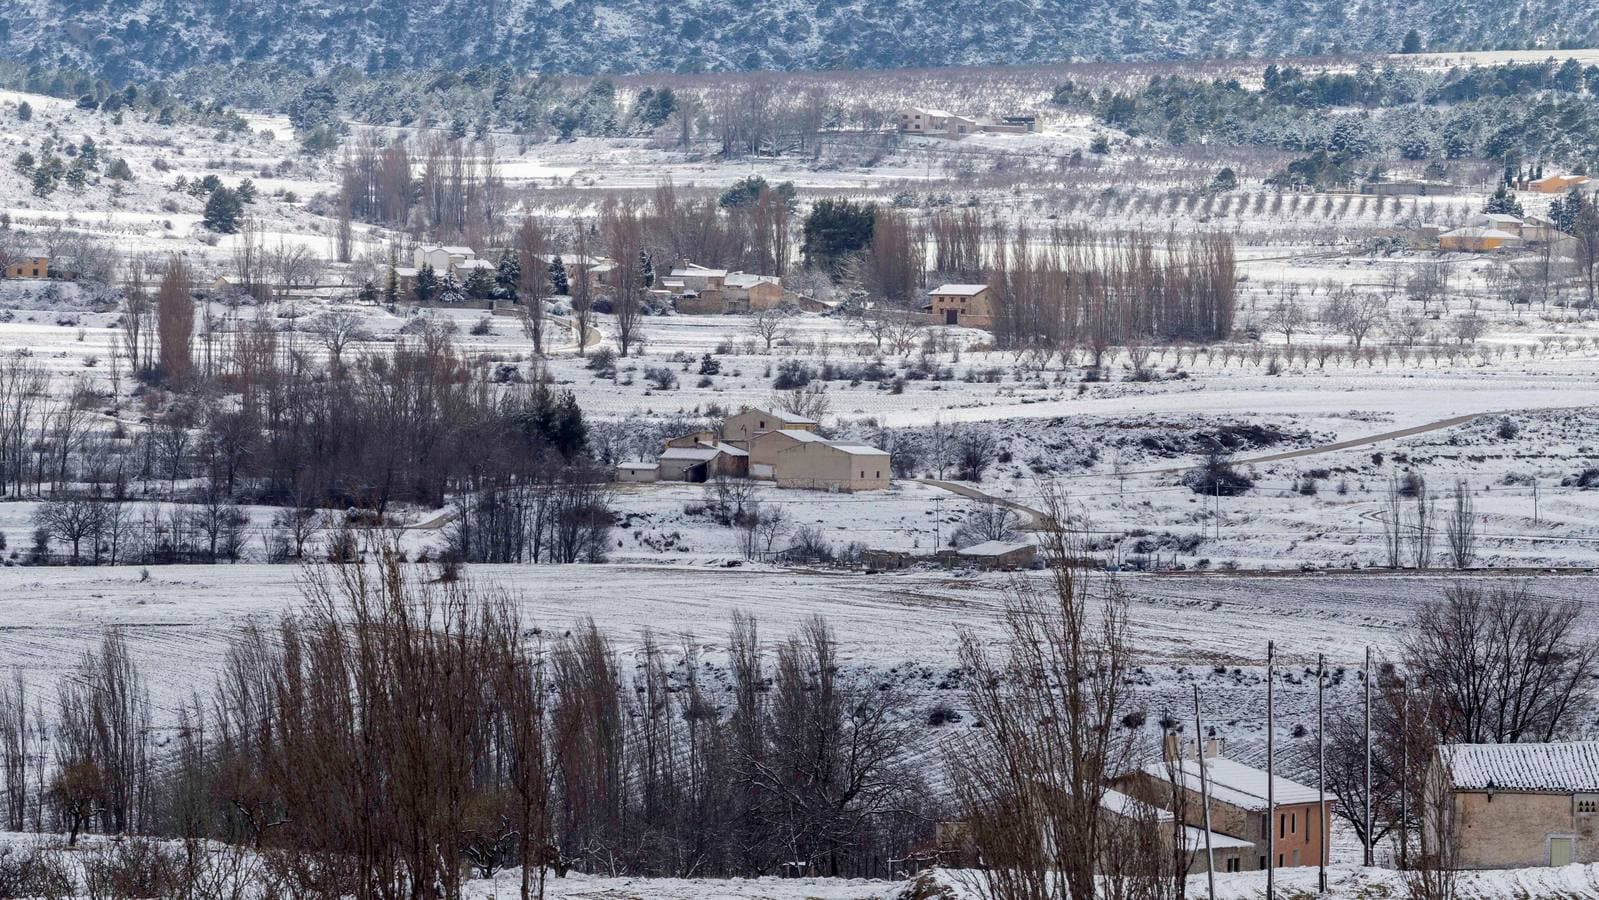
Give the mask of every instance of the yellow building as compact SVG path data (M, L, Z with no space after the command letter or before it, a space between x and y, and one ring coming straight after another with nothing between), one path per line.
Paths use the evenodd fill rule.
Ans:
M1527 189L1534 192L1543 193L1561 193L1572 188L1585 185L1590 182L1590 177L1579 175L1550 175L1527 183Z
M936 320L943 324L985 329L991 329L993 325L993 307L991 289L985 284L944 284L931 292L931 311Z
M1512 244L1519 243L1519 238L1515 235L1499 229L1485 226L1471 226L1442 233L1439 237L1439 248L1446 251L1467 252L1493 252Z
M17 261L7 266L4 271L4 278L36 278L41 279L49 277L50 262L48 257L29 257Z

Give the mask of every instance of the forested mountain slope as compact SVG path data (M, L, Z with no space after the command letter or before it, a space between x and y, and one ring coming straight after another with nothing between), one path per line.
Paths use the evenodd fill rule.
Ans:
M1416 28L1428 49L1495 49L1592 45L1599 41L1599 18L1581 14L1581 6L1534 0L1422 0L1406 4L1359 0L798 0L205 0L12 0L0 5L0 56L57 67L85 69L117 80L169 74L193 67L248 60L324 69L338 65L377 70L505 64L519 69L561 73L940 66L1225 56L1276 56L1398 49L1406 32Z

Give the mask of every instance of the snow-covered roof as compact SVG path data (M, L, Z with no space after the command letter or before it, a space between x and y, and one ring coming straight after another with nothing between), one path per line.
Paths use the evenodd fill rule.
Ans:
M850 442L830 441L823 442L835 449L857 456L890 456L887 452L878 448L863 444Z
M746 407L738 415L744 415L753 413L782 423L794 425L814 425L818 424L817 420L781 411L775 411L757 407Z
M475 251L471 248L466 246L446 246L439 248L452 255L475 255Z
M1100 803L1101 808L1116 815L1129 818L1151 816L1158 823L1172 822L1173 815L1170 811L1158 808L1113 789L1108 789ZM1252 848L1254 843L1212 831L1210 835L1210 845L1213 850ZM1204 828L1184 825L1186 850L1190 852L1204 851L1206 845Z
M974 296L984 291L988 290L988 286L983 284L945 284L930 292L935 295Z
M617 468L632 471L644 471L655 470L659 468L658 463L644 462L624 462L617 464Z
M456 268L465 269L492 269L496 268L494 263L487 260L479 259L468 259L458 264Z
M419 273L419 269L413 267L397 266L392 268L397 277L414 277Z
M729 273L724 269L714 269L692 264L685 267L672 269L669 274L672 278L687 277L724 277Z
M777 429L760 433L757 437L763 437L767 435L780 435L799 443L830 443L827 439L814 432L797 429Z
M1249 811L1261 811L1267 808L1267 773L1263 770L1248 766L1223 757L1208 757L1205 761L1211 799ZM1185 758L1175 772L1168 772L1168 763L1159 760L1143 767L1143 772L1157 779L1165 780L1174 775L1182 780L1183 786L1197 793L1202 789L1197 759ZM1318 790L1275 775L1271 780L1275 789L1273 798L1278 805L1316 803L1319 798Z
M953 114L942 109L918 107L907 107L904 111L910 113L919 113L925 116L935 118L947 118L952 116Z
M1516 216L1507 214L1482 213L1473 217L1472 222L1479 224L1487 224L1491 225L1498 224L1520 225L1522 222L1521 218Z
M719 449L707 447L695 447L691 448L677 447L668 447L659 456L659 460L679 460L710 461L722 453Z
M774 276L748 274L748 273L735 272L726 276L724 283L729 287L740 288L747 288L764 283L780 284L780 279Z
M728 444L719 442L714 444L714 448L722 453L732 457L748 457L748 452Z
M1455 229L1441 234L1440 238L1448 237L1453 238L1473 238L1511 240L1517 240L1517 236L1505 231L1485 226L1471 226Z
M1501 744L1454 744L1441 746L1438 751L1441 762L1455 790L1485 790L1562 793L1599 792L1599 740L1569 742Z
M961 549L957 552L964 556L1000 556L1032 547L1032 544L1025 542L1012 542L996 540L990 540Z

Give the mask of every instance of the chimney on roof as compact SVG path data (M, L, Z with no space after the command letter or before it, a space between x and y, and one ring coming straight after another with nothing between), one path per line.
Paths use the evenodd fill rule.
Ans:
M1224 757L1225 743L1224 739L1219 737L1213 737L1205 739L1203 757L1207 759Z

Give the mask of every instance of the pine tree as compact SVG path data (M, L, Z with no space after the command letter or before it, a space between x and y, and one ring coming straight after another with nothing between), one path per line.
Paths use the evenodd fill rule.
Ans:
M1422 40L1418 30L1412 29L1404 35L1402 42L1401 52L1407 54L1413 54L1422 52Z
M426 304L438 293L438 278L431 264L425 264L419 270L416 276L414 284L414 292L419 303Z
M368 279L364 281L357 295L358 300L363 303L376 303L379 297L380 293L375 283L372 280Z
M31 120L33 115L33 108L26 100L19 104L17 111L17 116L20 121L26 122Z
M561 257L558 255L552 258L549 267L549 280L552 292L556 295L569 295L570 284L567 272Z
M383 302L388 306L392 308L398 303L399 295L399 281L397 272L391 267L389 271L385 288L383 294Z
M1505 185L1501 184L1493 195L1487 202L1484 208L1484 212L1490 214L1497 214L1510 215L1519 217L1524 215L1523 207L1517 199L1507 191Z
M499 296L506 299L516 300L517 295L517 289L520 279L520 262L516 253L508 250L502 252L497 262L495 278Z
M654 287L655 276L652 258L648 250L640 250L640 266L643 284L646 289Z
M254 203L257 197L257 190L251 179L247 178L241 181L237 189L237 193L241 203L247 204Z
M497 289L496 278L485 269L473 269L463 287L464 294L468 297L474 299L487 299L493 296Z
M242 203L237 192L225 187L220 187L212 192L206 204L202 224L206 229L219 233L230 234L238 232L239 221L242 216Z

